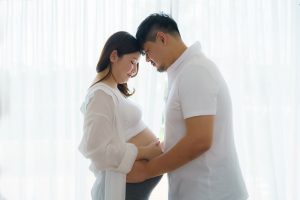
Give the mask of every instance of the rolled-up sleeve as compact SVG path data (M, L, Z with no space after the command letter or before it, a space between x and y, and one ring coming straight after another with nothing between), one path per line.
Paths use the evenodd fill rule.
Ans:
M122 141L118 134L116 125L114 117L115 117L115 105L112 97L101 90L97 90L88 101L86 106L86 110L84 114L84 118L83 137L79 146L79 151L87 158L91 159L92 163L97 170L104 170L108 169L116 171L123 173L128 173L131 169L137 155L137 149L135 145Z

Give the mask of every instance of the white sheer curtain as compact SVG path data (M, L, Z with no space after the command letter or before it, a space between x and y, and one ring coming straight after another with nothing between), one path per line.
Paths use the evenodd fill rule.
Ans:
M125 30L134 34L139 21L149 13L165 9L168 13L169 2L151 1L153 2L139 1L59 0L0 0L0 50L1 54L0 81L1 112L0 125L0 193L4 199L12 200L55 199L90 199L90 191L94 177L88 169L89 162L80 155L77 149L82 133L82 117L79 109L87 88L95 75L95 67L105 41L114 31ZM136 98L143 107L145 120L156 133L160 131L162 118L160 113L163 101L161 86L164 79L154 72L142 65L139 81L144 80L135 87L139 94ZM149 112L150 108L157 113Z
M137 26L144 17L153 12L163 11L172 14L176 21L188 46L197 40L201 42L204 52L218 64L229 85L233 101L234 109L236 143L241 165L251 200L295 200L300 198L296 191L299 186L300 176L299 150L300 110L299 104L300 96L299 46L300 23L299 10L296 0L224 0L188 0L151 1L141 0L113 0L109 1L89 0L0 0L0 200L67 199L88 199L94 177L88 170L88 162L78 153L77 148L81 135L82 118L79 108L88 87L95 73L95 68L102 46L109 35L118 30L125 30L134 34ZM130 83L136 90L136 94L133 98L142 107L145 122L160 136L163 131L163 111L166 79L165 74L156 73L152 67L142 62L139 76ZM154 191L152 199L166 199L167 185L165 179Z

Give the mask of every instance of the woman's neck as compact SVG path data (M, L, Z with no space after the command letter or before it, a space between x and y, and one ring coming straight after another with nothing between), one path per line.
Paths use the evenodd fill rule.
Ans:
M100 81L111 87L115 89L117 89L117 83L113 77L112 74L104 80ZM107 69L103 71L98 73L97 74L93 82L94 83L104 78L109 72L109 70Z
M102 81L102 82L106 84L114 89L117 89L117 84L114 80L112 76L110 76L110 77Z

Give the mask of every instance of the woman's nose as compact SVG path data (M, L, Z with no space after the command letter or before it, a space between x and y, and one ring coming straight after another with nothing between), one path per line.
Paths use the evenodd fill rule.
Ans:
M131 76L134 76L137 72L137 64L134 64L130 72Z

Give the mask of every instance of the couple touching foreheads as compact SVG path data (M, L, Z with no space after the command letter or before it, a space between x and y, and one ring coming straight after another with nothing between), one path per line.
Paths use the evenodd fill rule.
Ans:
M168 200L245 200L248 196L239 165L235 147L233 134L231 101L227 86L216 65L204 55L198 42L189 47L185 46L176 23L169 15L155 13L147 17L139 26L135 37L126 32L118 32L109 37L104 46L96 68L97 74L88 91L81 109L84 115L83 136L79 148L80 152L91 161L90 169L94 172L96 179L91 192L93 200L148 200L152 190L158 183L164 173L168 173L169 189ZM141 110L129 98L133 93L127 88L127 81L138 74L139 66L139 61L141 54L145 55L146 61L151 63L160 72L167 72L168 78L168 96L166 104L165 129L165 138L163 144L159 141L154 133L143 123Z

